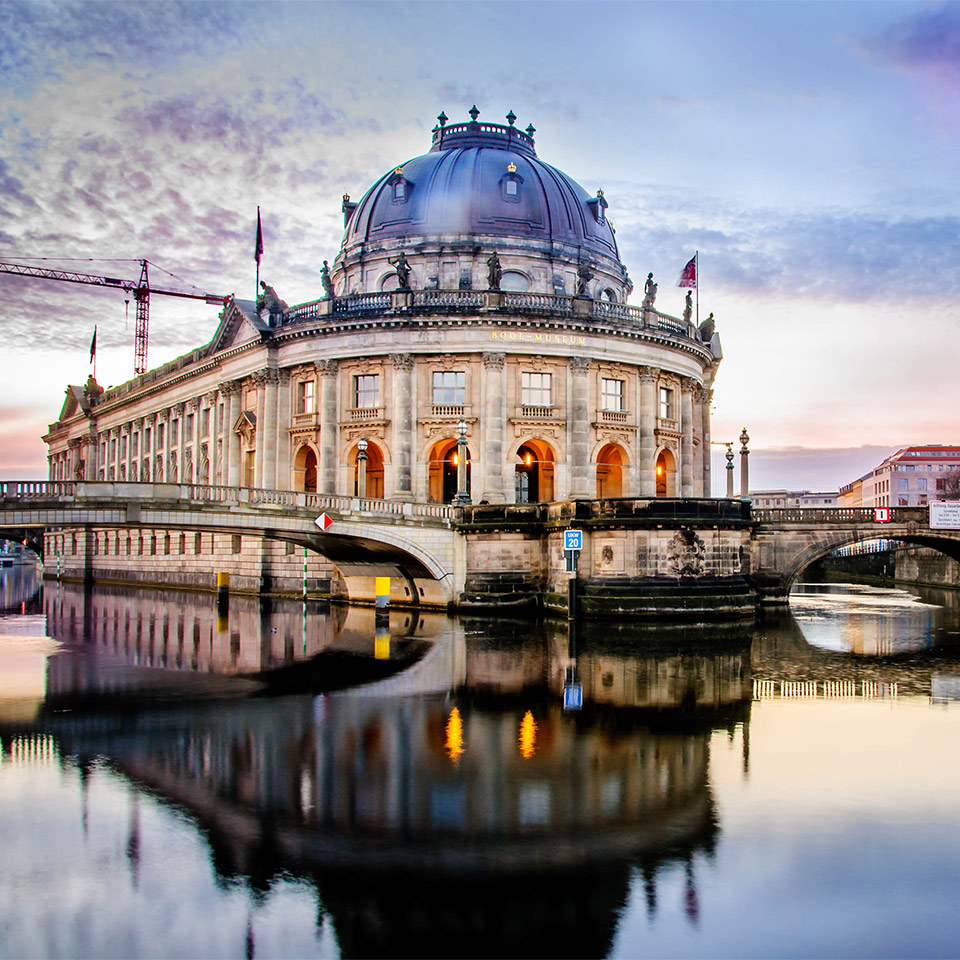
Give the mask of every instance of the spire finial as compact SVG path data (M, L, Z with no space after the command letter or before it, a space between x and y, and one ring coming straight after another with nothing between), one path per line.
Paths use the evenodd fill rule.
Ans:
M446 115L444 111L441 111L437 118L441 128L445 126L448 121L448 117Z
M468 112L473 122L476 122L478 116L480 112L474 103Z
M512 128L517 118L513 111L512 112L512 108L508 113L505 118L507 119L508 123Z
M532 140L533 135L536 131L536 129L532 123L530 123L525 131Z

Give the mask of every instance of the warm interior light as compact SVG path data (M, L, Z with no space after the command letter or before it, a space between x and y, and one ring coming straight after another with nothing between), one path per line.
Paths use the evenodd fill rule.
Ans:
M656 468L656 472L658 476L662 475L663 471L663 470L662 466L658 464Z
M532 454L528 453L524 456L524 461L527 466L531 466L533 461Z
M454 453L452 457L452 461L453 465L458 465L459 460L458 455L459 454Z

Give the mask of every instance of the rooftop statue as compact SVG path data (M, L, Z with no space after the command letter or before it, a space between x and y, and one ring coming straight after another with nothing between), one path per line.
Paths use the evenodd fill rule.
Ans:
M579 297L586 295L586 287L588 282L592 279L594 275L584 263L578 263L576 293Z
M266 283L265 281L261 281L260 285L262 289L262 293L258 297L256 303L256 307L258 314L266 310L269 316L283 315L288 309L288 304L279 298L274 288Z
M693 310L692 291L688 289L686 295L683 313L683 321L688 324L691 323Z
M400 290L410 290L410 280L411 268L402 250L397 259L388 261L391 265L395 266Z
M334 288L329 269L328 261L324 259L323 265L320 271L320 277L324 292L324 299L332 299L334 296Z
M488 266L488 289L499 292L502 278L502 269L497 252L494 250L486 261Z
M642 304L643 309L653 308L657 295L658 285L653 279L653 273L650 272L645 282L644 291L644 298Z
M711 312L707 318L700 324L699 329L701 340L705 343L709 343L712 339L715 328L715 322L713 313Z

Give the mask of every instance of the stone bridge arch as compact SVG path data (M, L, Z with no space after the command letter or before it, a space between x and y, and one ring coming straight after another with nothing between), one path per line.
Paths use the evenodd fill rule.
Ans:
M868 527L803 524L786 525L760 524L754 531L749 579L761 603L787 603L791 588L806 568L841 547L877 539L899 540L912 545L930 547L960 562L960 530L933 531L919 528L917 523L872 525Z

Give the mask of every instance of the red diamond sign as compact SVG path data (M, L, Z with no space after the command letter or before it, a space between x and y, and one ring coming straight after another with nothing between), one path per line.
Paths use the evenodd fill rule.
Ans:
M325 513L322 513L315 521L316 525L323 531L327 530L331 526L334 521Z

